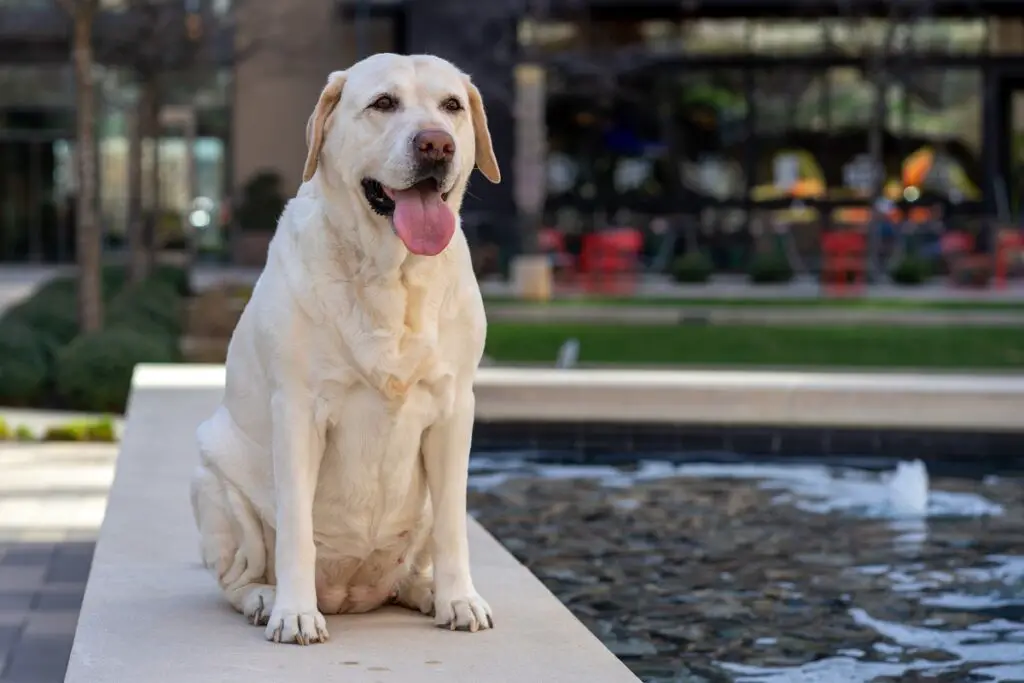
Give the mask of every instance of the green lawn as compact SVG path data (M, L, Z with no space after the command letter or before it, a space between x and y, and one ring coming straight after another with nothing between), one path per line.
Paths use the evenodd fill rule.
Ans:
M828 298L819 297L795 298L736 299L656 297L589 297L583 298L565 297L542 303L522 301L510 296L487 296L484 301L486 305L520 304L535 306L599 306L709 307L814 308L831 308L880 310L1024 311L1024 301L920 301L908 299Z
M776 326L682 326L515 323L494 322L488 325L487 354L497 361L552 364L561 345L570 337L580 340L579 362L627 365L673 365L841 367L976 369L1024 368L1024 330L1004 327L936 327Z

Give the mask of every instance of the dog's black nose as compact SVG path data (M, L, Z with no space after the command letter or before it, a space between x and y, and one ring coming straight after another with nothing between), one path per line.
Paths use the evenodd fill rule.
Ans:
M455 151L455 142L452 136L443 130L433 129L420 131L413 139L414 154L419 162L432 165L451 161Z

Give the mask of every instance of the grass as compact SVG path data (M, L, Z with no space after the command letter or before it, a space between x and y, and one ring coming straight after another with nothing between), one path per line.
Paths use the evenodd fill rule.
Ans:
M526 302L511 296L487 296L484 300L486 305L521 304L536 306L629 306L664 307L688 307L697 308L708 307L731 308L757 307L762 308L833 308L866 310L985 311L1024 311L1024 301L974 301L844 298L831 298L817 297L749 299L735 298L619 297L567 297L555 299L549 302Z
M37 435L28 427L24 425L19 425L12 430L5 420L0 417L0 441L34 442L38 441L53 442L117 442L117 435L113 420L108 417L94 419L85 419L48 427L41 436Z
M1024 333L1019 329L1000 327L768 326L683 326L517 323L494 322L488 325L487 354L496 361L553 364L560 346L570 337L580 340L579 363L586 364L677 366L763 366L856 368L989 369L1024 368Z

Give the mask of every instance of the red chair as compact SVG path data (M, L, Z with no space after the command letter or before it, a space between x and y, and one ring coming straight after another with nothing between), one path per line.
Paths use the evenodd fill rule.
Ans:
M991 267L991 261L988 254L976 253L977 244L974 235L964 231L953 230L945 233L940 239L940 247L951 277L951 282L954 287L972 287L983 286L987 279L986 273Z
M865 287L866 253L866 236L862 231L840 230L825 233L822 237L822 257L821 280L827 294L843 295L862 292Z
M996 288L1003 289L1007 287L1007 280L1011 258L1015 255L1024 252L1024 233L1017 229L1007 229L999 231L996 240L996 248L994 274L994 284Z
M562 279L574 280L576 275L576 260L573 255L567 252L565 244L565 235L559 230L552 228L542 228L538 234L538 246L541 251L551 256L552 262L556 277Z
M643 238L639 230L631 228L618 228L584 235L579 262L579 270L583 277L584 287L589 291L599 291L607 293L631 293L635 288L640 252L642 248Z

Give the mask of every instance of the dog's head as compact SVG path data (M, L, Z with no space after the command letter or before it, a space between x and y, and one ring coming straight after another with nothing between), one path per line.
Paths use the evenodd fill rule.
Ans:
M445 249L455 232L456 215L474 164L490 182L500 182L500 173L493 151L482 98L468 77L447 61L427 55L405 56L379 53L357 63L348 70L331 74L307 126L308 153L302 178L308 182L319 170L332 185L338 182L356 191L383 225L387 223L411 253L433 256Z

